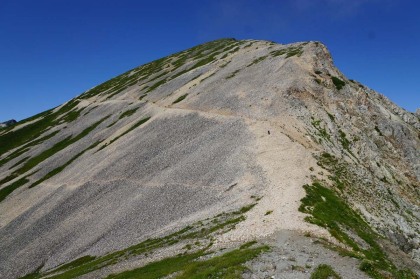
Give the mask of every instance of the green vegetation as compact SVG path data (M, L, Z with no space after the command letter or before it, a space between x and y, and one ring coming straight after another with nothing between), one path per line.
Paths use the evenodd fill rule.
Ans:
M45 265L42 265L40 266L33 272L24 276L24 277L19 278L21 279L36 279L40 277L40 273L39 273L42 268Z
M27 156L29 157L25 157L17 162L8 169L10 170L20 165L29 159L31 157Z
M0 154L4 154L13 149L28 143L34 139L38 138L50 128L55 126L59 123L60 117L75 108L79 102L78 100L74 99L61 107L61 108L54 113L52 109L43 113L28 119L20 122L17 125L38 119L38 120L34 122L23 127L17 129L13 131L6 132L0 136Z
M138 106L137 108L136 108L129 110L126 111L119 116L119 119L121 119L125 117L128 117L134 114L139 108Z
M237 224L245 219L244 214L256 204L252 204L232 212L222 213L214 217L197 222L178 231L161 238L149 239L125 249L97 257L85 256L41 274L38 270L31 274L27 278L47 278L64 279L75 278L141 255L145 256L155 251L181 242L185 244L185 252L178 255L157 261L136 269L109 276L108 278L160 278L178 271L177 278L238 278L245 269L243 263L268 250L268 246L261 246L253 247L257 244L255 241L244 244L240 248L215 256L211 250L214 237L233 229Z
M317 131L316 135L322 138L323 139L331 142L331 138L325 127L322 127L321 124L321 120L316 120L315 118L311 117L311 123L312 125Z
M351 149L350 151L350 146L351 142L347 139L346 135L340 128L339 133L340 139L339 139L341 144L345 150L346 150L350 153L352 154Z
M0 202L1 202L10 194L15 190L20 187L22 186L29 181L26 177L25 177L18 180L7 186L0 189Z
M375 126L375 130L380 136L384 136L383 135L378 126Z
M61 122L62 121L66 123L69 123L76 120L80 115L84 108L79 109L81 110L74 110L70 111L61 118Z
M305 185L306 197L301 200L302 203L299 209L303 213L311 214L304 219L307 221L325 228L339 241L352 249L350 251L340 247L334 247L341 255L351 256L363 260L361 269L373 278L415 278L410 271L398 270L388 258L377 241L381 237L375 232L371 228L367 222L357 213L334 191L325 187L319 182L315 182L311 185ZM323 153L319 160L319 166L327 166L327 168L340 183L348 185L350 184L346 177L347 171L344 164L340 163L335 157L327 153ZM363 240L364 244L361 244L359 239ZM339 188L344 186L334 185ZM357 234L357 238L352 237ZM340 178L347 179L342 181ZM366 263L370 263L368 267ZM334 182L338 183L333 179Z
M299 58L303 52L302 48L300 47L290 47L286 55L286 59L287 58L297 55Z
M273 56L271 57L275 57L283 55L287 53L287 49L279 49L281 50L276 50L269 53Z
M88 98L100 94L107 94L108 99L120 93L129 87L138 84L142 85L149 82L154 82L151 86L142 88L146 89L146 93L150 92L160 86L182 74L209 63L215 61L217 55L229 50L231 54L238 49L231 50L239 44L235 39L222 39L203 44L152 62L130 70L87 91L80 96L80 98ZM169 76L169 74L188 64L193 60L197 60L192 67L183 70L174 75Z
M70 136L59 142L50 148L31 158L20 168L2 180L0 181L0 185L8 182L30 170L37 165L65 148L83 138L93 130L101 123L110 116L107 116L92 125L81 132L81 133L74 137ZM4 192L5 194L4 198L16 189L24 184L18 184L14 185L14 184L7 186L9 190Z
M180 255L149 264L143 267L134 270L123 272L117 275L111 275L106 278L113 278L117 279L142 278L146 279L161 278L180 271L180 274L174 278L183 279L216 278L240 278L243 272L246 271L246 267L242 264L258 256L259 254L268 250L267 245L254 248L240 248L224 254L203 260L198 259L207 255L206 249L190 254Z
M6 157L4 159L0 160L0 166L2 166L12 160L27 152L30 148L25 145L15 151L11 153Z
M273 50L275 51L270 52L271 56L274 57L280 56L286 54L285 58L290 58L288 57L296 56L300 57L303 53L302 45L300 46L294 47L290 47L278 50Z
M242 48L246 48L251 47L253 43L251 42L247 44Z
M233 77L238 73L241 71L239 70L237 70L231 73L231 74L226 77L226 79L229 79Z
M258 58L253 60L253 62L246 66L249 67L262 61L266 59L268 56L262 56Z
M331 78L337 90L341 90L345 85L346 83L342 80L337 77L333 76Z
M103 149L107 146L111 144L123 136L130 132L136 128L140 126L149 120L152 117L147 117L143 119L142 119L136 123L124 132L110 141L109 143L102 146L98 151Z
M215 72L212 73L206 77L201 80L201 82L202 82L207 79L215 75Z
M265 216L269 215L273 213L273 210L270 210L266 212L265 215Z
M332 122L335 122L335 119L334 115L330 114L332 113L327 112L328 117L329 117Z
M65 271L63 270L74 268L81 265L85 264L94 260L97 257L87 255L72 261L66 264L64 264L58 267L55 271L56 272L61 271Z
M320 264L311 275L310 279L341 279L342 277L337 274L333 269L331 266L324 264Z
M150 92L152 91L161 85L165 84L167 80L165 79L163 79L150 86L146 92Z
M73 157L67 162L61 166L54 169L48 173L43 177L32 184L28 187L30 188L34 187L38 185L44 181L54 176L59 173L63 170L74 161L82 155L87 151L97 146L101 141L98 141L90 146L84 150L80 152Z
M339 161L336 157L328 153L323 153L318 160L318 165L328 170L332 174L328 178L332 180L337 188L341 191L346 188L350 188L352 179L349 176L347 169L347 165L344 161Z
M236 46L235 40L234 41L230 40L220 40L216 41L200 46L198 46L192 49L185 51L177 61L175 66L178 68L184 65L187 61L187 59L192 59L199 60L191 67L187 68L180 72L174 75L170 78L171 80L181 75L194 69L208 64L216 60L218 55L226 51L227 51ZM239 49L235 49L226 54L233 53Z
M56 135L59 131L54 131L56 132L51 133L46 136L43 137L29 142L20 147L8 156L0 161L0 166L4 165L5 164L11 160L18 157L23 154L29 151L30 147L35 146L51 138ZM17 165L16 163L15 166Z
M176 99L172 104L175 104L180 102L185 99L188 95L189 94L185 94L181 96Z

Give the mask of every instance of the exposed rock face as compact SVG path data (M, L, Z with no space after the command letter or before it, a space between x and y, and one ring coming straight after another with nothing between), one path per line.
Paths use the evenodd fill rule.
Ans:
M13 119L3 122L1 122L0 125L1 128L8 127L17 123L17 121Z
M60 107L19 123L11 130L0 134L0 278L16 278L40 268L45 271L85 255L99 256L112 251L123 249L153 236L161 236L195 222L251 203L258 197L258 202L234 229L217 237L216 247L270 236L283 229L329 237L327 230L304 221L305 214L298 211L300 200L306 195L302 187L315 179L332 185L339 166L341 189L336 192L375 229L415 261L420 262L420 124L419 115L405 111L383 96L355 81L347 79L334 65L327 48L317 41L284 45L252 40L239 41L228 39L208 43L139 67L94 88ZM320 156L327 153L336 158L333 165L320 164ZM111 268L99 276L103 276L116 271Z

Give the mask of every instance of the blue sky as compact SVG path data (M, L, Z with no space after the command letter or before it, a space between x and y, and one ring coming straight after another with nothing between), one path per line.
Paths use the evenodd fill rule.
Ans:
M186 1L72 0L0 0L0 122L13 118L19 120L56 106L80 94L86 90L127 70L153 60L207 41L225 37L261 39L284 43L313 40L321 41L326 44L331 52L337 67L348 77L359 81L383 94L409 111L413 111L420 106L420 2L412 0L265 0L243 1L236 0Z

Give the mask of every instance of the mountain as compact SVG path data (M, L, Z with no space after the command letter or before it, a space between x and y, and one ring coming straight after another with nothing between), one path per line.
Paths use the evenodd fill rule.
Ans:
M0 132L0 278L127 278L211 278L305 278L338 274L343 278L417 278L420 273L420 120L418 114L407 112L380 94L356 81L347 78L335 67L328 49L321 42L305 42L284 45L266 41L224 39L206 43L138 67L93 88L64 104L20 122Z
M0 123L0 128L3 128L11 126L17 123L17 121L13 119L3 122Z

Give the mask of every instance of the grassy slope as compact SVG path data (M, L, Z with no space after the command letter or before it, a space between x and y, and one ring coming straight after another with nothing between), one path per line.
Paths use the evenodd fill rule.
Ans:
M362 260L360 269L373 278L418 278L415 274L408 270L398 270L388 258L377 241L381 236L374 232L367 222L346 203L337 192L324 186L319 182L315 182L311 185L304 185L307 196L302 199L302 203L299 210L311 215L305 218L307 221L328 229L332 236L351 249L348 250L334 246L342 255L354 257ZM323 153L321 160L325 165L327 159L334 162L336 160L332 155ZM333 174L335 187L338 189L342 188L337 182L341 182L339 178L343 175L341 174ZM364 248L359 239L369 246ZM353 236L357 235L358 239Z
M244 214L256 204L252 204L236 211L220 214L212 218L197 222L165 237L150 239L122 250L113 252L99 257L85 256L46 272L36 271L21 278L47 278L64 279L75 278L109 266L114 265L129 259L150 254L160 249L169 247L175 244L184 244L184 249L180 254L147 264L147 265L117 274L112 274L107 278L159 278L177 272L177 278L238 278L246 268L242 264L268 250L268 246L261 246L254 242L247 243L233 250L215 256L211 248L215 236L233 229L237 224L245 219Z

